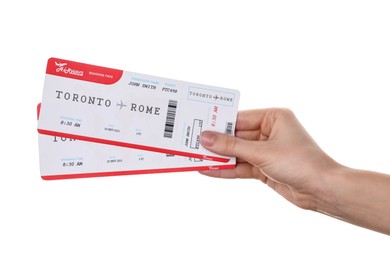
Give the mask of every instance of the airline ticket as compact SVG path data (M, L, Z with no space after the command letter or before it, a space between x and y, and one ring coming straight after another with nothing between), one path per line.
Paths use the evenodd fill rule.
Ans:
M40 171L42 179L47 180L111 176L155 173L174 172L197 171L203 170L228 169L235 167L235 158L231 158L227 163L218 162L186 157L127 148L118 146L107 145L68 138L45 135L39 134Z
M143 150L222 162L229 162L230 158L215 154L202 147L200 143L200 133L205 130L210 130L234 135L240 93L236 90L210 86L102 67L52 57L48 61L44 86L40 119L38 125L38 132L42 134Z
M236 159L232 158L226 163L199 159L160 153L152 152L144 150L131 149L123 147L83 141L69 138L39 134L38 138L39 144L41 178L45 180L51 180L81 178L126 175L155 173L174 172L194 171L216 169L227 169L235 167ZM38 118L40 107L40 103L38 106Z

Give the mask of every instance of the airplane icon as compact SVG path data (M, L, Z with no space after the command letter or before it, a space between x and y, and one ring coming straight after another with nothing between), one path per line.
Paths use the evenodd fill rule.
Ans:
M67 65L67 63L61 63L55 62L55 65L59 67L62 67Z
M127 105L123 103L122 99L119 104L118 102L117 105L118 106L120 107L121 110L123 107L127 107Z

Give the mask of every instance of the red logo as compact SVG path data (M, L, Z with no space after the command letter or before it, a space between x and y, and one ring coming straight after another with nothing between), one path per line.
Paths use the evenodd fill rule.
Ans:
M82 77L84 75L84 71L76 70L72 69L68 67L67 66L66 68L67 64L66 62L63 63L59 62L55 62L56 67L57 65L56 71L57 73L62 72L66 74L70 74Z
M109 85L113 84L119 81L122 76L123 72L122 70L107 68L94 65L87 64L66 60L55 58L49 58L47 65L46 74L81 80L98 83L102 84Z

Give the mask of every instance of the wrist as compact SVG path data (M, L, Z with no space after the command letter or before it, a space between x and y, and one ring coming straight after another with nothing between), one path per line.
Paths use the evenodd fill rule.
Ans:
M388 188L390 185L390 176L386 174L349 168L340 165L331 169L323 174L320 192L316 193L314 206L312 209L316 211L356 225L387 234L390 234L390 223L388 217L390 214L390 192Z
M342 204L340 201L343 183L345 183L346 174L349 172L349 168L337 163L332 167L328 168L319 174L320 178L318 190L314 195L314 201L312 210L321 213L340 219L343 219L342 212L340 208Z

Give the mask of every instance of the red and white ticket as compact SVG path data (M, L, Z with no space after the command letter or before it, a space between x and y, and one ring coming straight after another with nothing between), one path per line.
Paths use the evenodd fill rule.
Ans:
M232 158L226 163L172 155L128 148L78 140L69 138L38 134L39 146L40 170L42 179L47 180L69 179L78 178L113 176L173 172L194 171L216 169L227 169L235 167L236 159ZM38 118L39 116L40 105L38 105Z
M161 153L222 162L229 162L230 158L212 153L200 145L200 133L205 130L210 130L233 135L235 127L239 98L238 90L215 87L108 68L55 58L49 58L47 66L38 131L41 134L125 147Z

